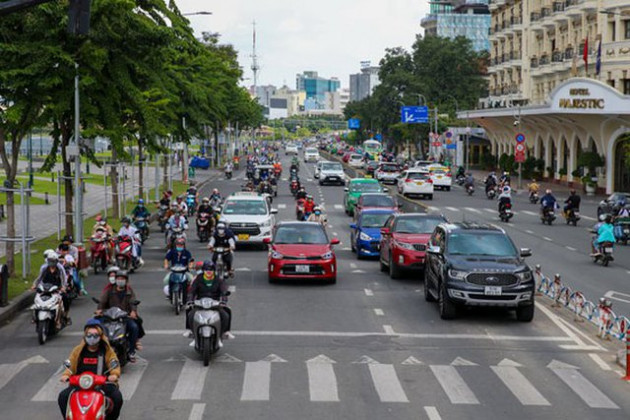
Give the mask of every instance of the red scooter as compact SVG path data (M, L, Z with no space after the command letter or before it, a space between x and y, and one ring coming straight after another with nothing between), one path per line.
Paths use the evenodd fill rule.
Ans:
M90 250L91 260L91 264L93 268L95 275L99 269L103 271L105 270L110 261L109 253L107 247L109 240L107 235L104 230L97 230L96 234L90 238L91 246Z
M122 270L129 270L133 269L133 263L132 252L133 240L130 236L124 235L125 236L120 236L116 239L115 252L116 265Z
M107 376L97 375L90 372L85 372L79 375L72 375L69 379L70 386L77 387L70 395L66 412L66 420L104 420L113 407L113 403L111 399L107 398L100 388L106 384L107 380ZM110 364L110 370L115 369L119 365L115 361ZM64 366L69 368L70 364L67 360Z

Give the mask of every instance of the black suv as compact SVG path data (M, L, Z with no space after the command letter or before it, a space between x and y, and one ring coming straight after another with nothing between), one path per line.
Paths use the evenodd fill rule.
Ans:
M425 267L425 300L438 302L441 319L453 319L457 314L458 306L489 306L515 308L518 321L530 322L534 315L534 305L535 283L532 271L522 259L531 255L530 249L517 249L505 231L499 228L487 225L472 223L442 223L436 227L429 241Z

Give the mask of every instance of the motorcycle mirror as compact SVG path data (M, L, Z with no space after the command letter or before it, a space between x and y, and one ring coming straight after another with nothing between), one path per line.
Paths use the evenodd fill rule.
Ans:
M110 370L117 369L115 368L119 367L119 362L116 360L112 360L109 365Z
M136 300L132 302L131 303L136 306L140 304L142 302L138 300Z
M69 359L67 359L63 362L63 366L68 369L72 368L71 367L71 363Z

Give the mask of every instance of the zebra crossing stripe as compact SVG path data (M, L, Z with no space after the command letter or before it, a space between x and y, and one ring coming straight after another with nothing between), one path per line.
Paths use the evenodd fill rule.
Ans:
M123 376L120 381L120 389L124 400L130 400L137 389L144 373L148 366L148 361L140 357L137 357L137 361L125 367Z
M206 376L209 370L209 367L203 367L199 362L187 358L181 371L174 389L171 396L171 400L200 400L202 391L204 387Z
M587 379L580 373L577 367L555 360L553 360L547 367L578 395L589 407L596 408L619 409L619 407L605 395Z
M308 375L310 400L315 402L339 402L337 381L333 365L336 362L323 355L321 355L306 362Z
M203 420L203 415L205 410L206 404L204 403L197 403L193 405L189 418L187 419L190 420Z
M57 401L58 395L67 385L59 381L61 374L65 368L61 365L57 370L46 382L43 386L31 399L31 401L44 402Z
M399 380L393 365L389 364L368 364L373 383L378 394L381 402L407 403L409 401L405 393Z
M532 406L548 406L551 404L544 397L518 369L521 365L508 359L505 359L496 366L491 366L492 370L512 393L523 405Z
M453 404L479 404L478 400L472 391L465 382L454 366L442 365L431 365L430 368L446 394Z
M270 398L270 388L271 362L265 361L259 361L255 362L246 362L241 397L241 401L268 401Z

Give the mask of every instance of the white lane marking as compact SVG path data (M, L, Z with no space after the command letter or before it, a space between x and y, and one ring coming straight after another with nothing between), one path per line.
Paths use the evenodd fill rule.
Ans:
M619 409L619 407L580 373L577 367L554 360L546 366L578 395L590 408L598 408Z
M350 263L350 267L354 269L358 268L357 267L357 264L355 263Z
M308 182L313 182L313 179L312 178L308 178L307 181Z
M278 209L286 209L287 207L287 205L285 204L278 204Z
M589 353L589 357L604 371L609 371L613 369L597 354L595 353Z
M630 300L621 298L622 297L617 297L614 295L619 295L624 297L626 298L630 298L630 295L625 293L618 292L610 290L606 292L604 296L611 299L620 301L626 303L630 303Z
M333 232L333 236L338 236L337 232Z
M396 335L396 334L392 326L390 325L383 325L383 329L387 335Z
M351 251L351 248L349 247L345 247L341 249L344 251Z
M234 285L232 285L228 287L228 291L232 293L236 291L236 286Z
M457 371L455 367L444 365L431 365L430 368L443 389L445 393L453 404L479 404L478 400L474 394Z
M532 216L538 216L538 213L531 211L525 210L523 210L519 212Z
M203 415L205 410L206 404L204 403L194 403L189 417L188 420L203 420Z
M424 363L413 356L411 356L401 363L403 365L423 365Z
M323 355L321 355L306 362L308 375L310 400L320 402L339 402L337 381L333 365L336 362Z
M523 405L534 406L550 406L549 402L518 369L521 365L508 359L505 359L496 366L490 366L493 371L512 393Z
M594 350L598 350L605 351L605 349L594 339L571 323L567 321L562 318L558 318L560 322L587 341L590 342ZM587 347L589 346L585 346L585 348Z
M203 367L198 360L192 360L187 358L181 371L174 389L171 396L171 400L200 400L204 386L206 377L210 367Z
M271 362L265 361L259 361L257 362L247 362L245 367L244 378L241 397L241 401L268 401L270 397L270 388Z
M335 203L334 208L338 210L342 210L344 209L343 205L337 204L336 205Z
M436 407L432 406L425 406L424 409L429 419L430 420L442 420L442 419Z
M566 246L566 250L567 249L571 251L576 252L577 250L578 249L568 246Z
M399 380L393 365L389 364L369 364L368 366L374 386L379 396L381 402L394 402L407 403L409 401L405 393Z
M552 242L554 240L548 237L544 236L543 239L546 241Z
M445 207L445 208L450 211L457 212L461 210L459 209L454 207L450 207L449 206Z
M22 361L16 363L8 364L0 364L0 391L5 386L19 373L26 367L30 364L41 364L48 363L48 360L38 355Z
M489 213L495 213L498 211L494 209L484 208L483 210Z
M64 370L64 366L60 366L57 370L46 382L43 386L31 399L31 401L57 401L58 395L61 391L67 387L67 384L62 383L59 381L61 374ZM83 335L83 332L80 333Z
M535 233L533 231L529 230L525 230L526 233L534 235L533 234Z
M435 212L439 212L440 210L440 208L433 206L429 206L427 209L430 211Z
M136 391L144 373L149 365L148 360L138 357L136 363L131 363L124 369L124 379L120 381L120 390L123 396L124 400L130 400Z
M363 290L365 291L364 292L366 296L372 296L374 295L372 290L367 288Z
M379 308L375 308L374 311L374 313L378 316L384 316L384 312L383 310Z
M466 211L478 214L479 214L483 213L479 210L474 208L468 207L465 208Z
M588 216L580 215L581 218L585 220L593 221L597 221L597 218L592 217Z

